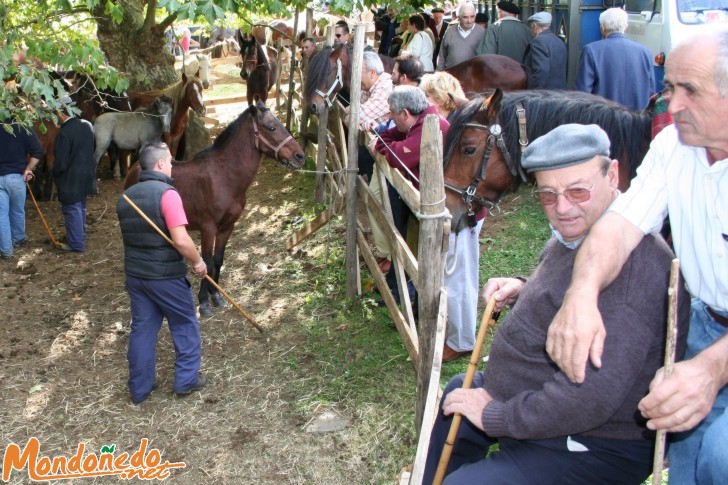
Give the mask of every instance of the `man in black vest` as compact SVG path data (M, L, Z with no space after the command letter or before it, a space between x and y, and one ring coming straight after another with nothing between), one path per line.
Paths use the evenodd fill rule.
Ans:
M187 221L180 196L171 184L172 157L166 144L157 141L142 148L139 155L142 172L138 183L124 192L174 243L174 248L121 196L117 205L117 212L124 242L126 283L131 302L132 321L128 347L129 375L128 383L132 400L136 405L146 400L157 385L156 372L156 345L163 318L167 318L176 351L174 392L180 397L205 387L206 377L198 374L201 358L201 346L200 329L190 283L186 276L187 270L185 259L189 261L195 274L204 278L208 269L186 229Z

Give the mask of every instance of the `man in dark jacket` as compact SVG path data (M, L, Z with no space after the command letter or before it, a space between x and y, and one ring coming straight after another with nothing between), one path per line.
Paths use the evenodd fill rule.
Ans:
M497 3L497 7L498 21L486 30L485 34L476 51L476 55L489 54L496 54L503 55L512 59L519 63L523 61L525 51L531 40L532 36L529 28L519 20L520 8L513 2L504 0Z
M207 378L198 374L201 360L201 341L199 325L190 284L186 276L185 258L190 263L195 274L203 278L206 274L206 265L186 230L187 220L180 195L171 185L172 158L166 143L156 142L141 148L139 161L142 171L138 183L123 192L173 242L172 247L122 196L116 206L124 243L126 286L130 297L132 318L128 346L129 377L128 384L133 404L138 404L146 400L157 386L156 371L156 346L163 319L167 319L176 353L174 390L179 397L204 388Z
M0 183L0 258L10 260L13 255L13 248L27 243L28 239L25 230L25 212L26 182L33 178L33 170L43 156L44 150L32 129L22 127L10 120L0 123ZM11 133L5 130L9 125Z
M526 50L523 62L527 77L527 89L567 89L567 49L564 42L549 29L553 18L549 12L539 12L527 19L533 38Z
M84 252L86 248L86 236L85 229L87 196L95 193L96 165L94 157L94 131L91 123L83 119L71 117L66 112L62 112L59 118L61 125L59 133L55 141L55 161L53 167L53 173L58 192L58 197L65 223L68 245L62 245L62 249L67 251ZM63 102L68 106L76 105L67 95Z

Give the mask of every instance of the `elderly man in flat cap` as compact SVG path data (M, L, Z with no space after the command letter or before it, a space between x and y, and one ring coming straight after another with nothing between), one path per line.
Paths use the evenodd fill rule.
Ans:
M530 29L519 20L520 9L515 3L508 1L501 1L497 3L498 21L488 28L476 52L478 55L485 54L497 54L506 56L521 64L527 47L531 41L532 37Z
M533 38L526 50L524 56L523 64L527 77L527 89L558 89L565 90L567 86L567 49L565 43L551 31L552 15L547 12L538 12L527 19Z
M583 385L572 383L549 358L545 350L546 332L570 282L571 270L579 245L594 224L617 196L618 171L617 160L610 160L608 136L597 125L563 125L534 141L523 153L522 167L535 174L538 187L534 192L548 217L553 235L541 254L539 265L527 280L522 278L490 278L483 290L483 298L496 297L496 311L507 305L514 305L494 336L486 371L476 373L471 389L462 389L463 375L457 376L448 384L433 430L423 484L432 482L454 412L463 415L448 467L445 483L552 484L641 484L651 472L654 435L646 428L636 406L646 393L655 370L662 366L665 340L669 270L673 255L660 236L646 236L625 265L617 279L602 292L598 302L608 330L601 369L589 368ZM680 285L679 331L678 355L682 355L690 301ZM499 450L485 455L493 444L499 444Z

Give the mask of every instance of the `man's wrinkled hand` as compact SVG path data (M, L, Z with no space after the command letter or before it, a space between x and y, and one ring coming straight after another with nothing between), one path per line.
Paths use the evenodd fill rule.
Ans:
M482 413L486 405L493 399L484 388L466 389L458 388L449 393L443 403L443 413L447 415L459 413L470 421L475 426L484 431L482 420Z
M721 387L717 377L719 373L710 368L699 356L690 360L676 363L670 376L665 377L664 368L659 370L650 385L650 393L640 401L638 407L643 416L648 419L647 426L651 430L664 429L670 432L678 432L691 429L700 423L711 410L717 394Z
M482 300L487 303L493 295L496 301L494 310L498 312L502 311L506 305L511 305L515 303L521 290L525 284L522 280L515 278L490 278L485 285L481 293Z
M568 292L561 307L555 316L549 328L546 343L546 350L551 358L573 383L584 383L587 359L591 359L592 364L597 368L601 367L601 360L606 334L601 315L596 302L580 297L569 297Z

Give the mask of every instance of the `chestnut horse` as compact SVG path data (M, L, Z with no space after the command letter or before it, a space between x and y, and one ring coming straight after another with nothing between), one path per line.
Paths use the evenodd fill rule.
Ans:
M459 80L466 97L471 98L476 95L483 94L488 90L499 88L506 90L522 90L526 88L526 74L520 64L506 56L494 54L483 54L444 70Z
M249 105L251 105L258 100L265 102L267 99L269 90L275 83L278 77L278 53L275 49L267 45L260 44L253 35L249 36L238 32L237 40L240 46L241 55L243 60L243 64L240 74L241 78L246 81L246 94Z
M521 151L531 141L558 126L569 123L598 124L607 134L611 142L611 158L619 160L620 190L626 190L649 146L651 134L651 112L633 112L616 103L595 95L572 91L520 91L505 93L497 89L490 98L477 98L464 105L451 125L445 141L444 176L446 191L446 205L452 215L451 228L456 233L470 224L472 214L478 212L482 207L493 208L503 193L526 178L520 166ZM522 137L519 131L519 127L526 129Z
M322 113L325 105L330 107L339 94L348 103L351 80L351 60L353 48L350 44L338 44L334 46L325 46L311 58L306 76L305 89L305 104L313 115ZM391 74L395 61L389 57L379 54L384 67L384 71Z
M203 85L197 77L188 77L182 72L181 81L165 88L141 93L129 92L130 103L134 110L151 105L158 96L165 95L170 97L173 101L173 113L169 137L163 141L168 144L173 157L179 159L184 157L184 146L181 142L189 120L189 109L191 108L200 116L204 116L206 112L203 99Z
M246 204L246 192L257 172L262 153L277 160L284 166L292 170L300 168L305 160L303 150L277 118L260 101L247 109L218 136L213 145L198 153L188 162L173 162L172 175L175 188L179 191L189 223L188 229L201 231L201 253L207 265L210 276L218 283L226 244ZM203 279L198 293L201 316L212 316L210 297L214 306L224 306L225 302L221 294ZM125 183L125 189L137 182L140 170L136 163L130 171Z

